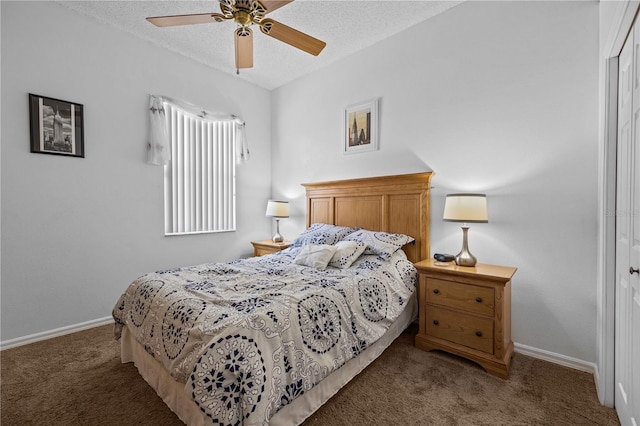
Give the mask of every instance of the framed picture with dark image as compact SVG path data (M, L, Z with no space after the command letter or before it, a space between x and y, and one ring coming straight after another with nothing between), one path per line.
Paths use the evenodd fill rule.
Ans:
M348 154L369 151L374 151L378 149L378 99L374 99L348 106L344 111L344 130L343 153Z
M83 112L83 105L76 103L37 95L29 94L29 100L31 152L79 157L84 157Z

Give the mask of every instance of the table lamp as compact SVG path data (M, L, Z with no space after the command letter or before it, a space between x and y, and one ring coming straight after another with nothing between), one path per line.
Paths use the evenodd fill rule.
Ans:
M266 212L266 216L272 217L276 218L276 233L273 235L272 240L275 243L280 243L284 241L284 239L279 231L279 218L289 218L289 201L281 201L269 200L267 206Z
M459 193L457 194L448 194L446 197L443 218L444 221L463 222L462 231L463 229L463 243L462 250L455 257L455 261L457 265L462 266L472 267L476 265L477 259L469 252L468 245L468 232L469 226L466 224L471 222L478 223L488 222L486 194Z

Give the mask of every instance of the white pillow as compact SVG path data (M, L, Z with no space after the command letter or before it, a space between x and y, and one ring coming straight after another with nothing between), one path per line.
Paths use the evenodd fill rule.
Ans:
M374 254L387 261L395 251L399 250L405 245L414 241L414 238L403 234L370 231L368 230L360 229L344 237L343 241L358 241L364 243L366 246L364 254Z
M291 245L293 247L302 246L308 244L314 244L319 245L326 244L331 245L343 239L342 238L356 230L355 228L334 225L322 223L314 223L309 228L304 231L295 239Z
M325 269L336 250L336 247L331 245L318 245L308 244L303 246L293 262L300 265L308 266L320 269Z
M350 267L359 257L365 250L366 246L364 243L355 241L340 241L333 246L337 249L329 262L329 266L344 269Z

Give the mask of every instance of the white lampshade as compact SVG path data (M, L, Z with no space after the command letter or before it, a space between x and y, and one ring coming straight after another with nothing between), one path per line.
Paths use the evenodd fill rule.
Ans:
M274 217L279 218L289 218L289 201L281 201L269 200L267 206L266 212L266 216Z
M446 197L443 218L446 221L461 222L488 222L487 202L485 194L467 194L462 193L458 194L448 194Z

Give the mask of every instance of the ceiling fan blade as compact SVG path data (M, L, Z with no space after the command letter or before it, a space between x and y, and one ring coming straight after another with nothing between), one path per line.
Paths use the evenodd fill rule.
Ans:
M230 19L223 15L216 13L205 13L201 14L177 15L169 16L149 17L145 18L151 23L159 27L175 26L197 24L220 22L223 20Z
M323 50L326 45L326 43L311 36L301 32L288 26L268 18L264 18L260 24L260 28L263 33L290 45L313 55L316 56Z
M253 38L251 29L244 27L240 27L235 32L235 57L236 69L251 68L253 67Z
M294 1L295 0L259 0L265 8L268 14L269 13L270 13L277 9L286 5Z

